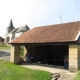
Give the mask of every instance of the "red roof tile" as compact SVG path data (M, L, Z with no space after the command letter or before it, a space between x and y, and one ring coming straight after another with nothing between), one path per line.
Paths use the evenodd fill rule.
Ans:
M10 42L13 43L41 43L56 42L66 42L77 41L75 40L80 30L80 21L76 21L78 22L73 22L61 24L52 25L44 26L36 27L28 31L19 37L17 38Z

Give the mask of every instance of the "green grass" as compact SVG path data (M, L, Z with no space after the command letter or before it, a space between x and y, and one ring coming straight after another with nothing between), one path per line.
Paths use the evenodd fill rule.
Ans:
M23 56L24 52L24 47L22 46L20 46L20 56Z
M0 80L51 80L52 78L52 77L48 72L37 70L32 70L27 68L21 67L19 66L6 61L0 60Z
M76 76L73 80L80 80L80 70L79 70L77 75Z
M0 46L0 49L5 50L10 50L10 46Z
M20 56L23 56L23 50L20 50Z

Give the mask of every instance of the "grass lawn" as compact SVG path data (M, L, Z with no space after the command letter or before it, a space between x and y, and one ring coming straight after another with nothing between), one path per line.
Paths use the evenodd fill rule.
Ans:
M21 67L19 66L6 61L0 60L0 80L51 80L52 78L52 77L48 72L37 70L32 70L27 68Z
M10 50L10 46L0 46L0 49L5 50Z
M77 76L72 80L80 80L80 70L79 69Z

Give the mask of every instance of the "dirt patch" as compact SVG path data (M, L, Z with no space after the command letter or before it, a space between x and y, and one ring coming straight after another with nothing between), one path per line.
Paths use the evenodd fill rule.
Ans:
M62 74L62 79L65 80L71 80L77 75L77 71L76 73L66 72L68 73L62 73L61 76Z
M65 73L63 72L61 73L51 73L50 75L54 76L53 77L53 79L51 80L71 80L75 77L77 73L73 73L69 72Z

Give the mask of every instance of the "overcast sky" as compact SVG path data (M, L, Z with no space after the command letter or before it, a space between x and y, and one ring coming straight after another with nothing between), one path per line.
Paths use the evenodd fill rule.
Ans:
M57 24L61 23L61 13L62 15L62 23L77 21L80 21L80 0L0 0L0 36L4 36L6 33L6 28L8 27L10 20L11 19L12 19L14 27L18 27L23 26L27 24L31 29L38 26L49 25L53 24Z

